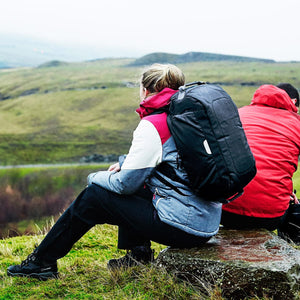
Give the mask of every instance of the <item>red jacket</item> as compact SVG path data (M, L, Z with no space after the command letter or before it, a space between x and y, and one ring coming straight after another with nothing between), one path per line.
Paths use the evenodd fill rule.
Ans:
M288 207L291 194L293 190L292 177L297 168L300 148L300 117L297 113L297 109L286 92L272 85L263 85L254 94L251 104L239 109L240 116L248 141L250 147L256 160L257 173L253 180L245 187L244 194L232 202L223 206L223 210L233 213L254 217L269 218L273 218L282 216Z

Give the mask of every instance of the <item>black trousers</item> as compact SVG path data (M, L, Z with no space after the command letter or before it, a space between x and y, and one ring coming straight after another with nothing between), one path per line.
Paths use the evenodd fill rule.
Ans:
M121 249L131 249L140 245L150 246L151 240L165 245L180 248L188 248L198 246L208 241L209 238L198 237L187 233L172 226L170 226L160 220L152 203L152 193L145 188L133 195L120 195L106 190L94 184L82 191L76 199L63 214L54 225L46 236L36 250L37 256L43 260L49 262L53 262L67 254L75 243L91 228L95 225L105 223L119 226L118 247Z
M251 229L257 229L264 228L269 230L272 231L280 227L283 222L284 222L285 216L286 215L280 216L282 217L270 218L264 218L252 217L231 213L223 210L222 212L221 223L224 227L234 229L246 229L244 230Z

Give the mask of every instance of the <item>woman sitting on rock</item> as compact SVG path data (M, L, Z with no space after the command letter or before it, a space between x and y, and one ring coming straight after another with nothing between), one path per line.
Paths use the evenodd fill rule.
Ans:
M174 142L167 125L167 114L160 110L169 104L171 97L185 81L182 71L173 65L166 65L156 64L149 67L142 75L140 83L140 107L136 110L141 120L133 135L133 140L128 155L119 158L119 162L111 166L108 170L90 174L88 178L88 185L58 220L39 246L20 265L10 266L6 272L11 276L25 276L45 279L57 276L57 260L67 254L75 243L90 229L97 224L102 224L106 223L119 226L118 248L129 250L125 256L119 259L113 259L108 262L108 267L112 269L133 266L139 263L150 263L153 259L153 252L150 247L150 240L174 247L192 247L202 245L218 232L221 214L221 203L208 201L194 195L188 186L187 175L179 166L177 152ZM181 180L176 183L159 170L166 165L173 170ZM176 188L172 189L161 180L170 182Z

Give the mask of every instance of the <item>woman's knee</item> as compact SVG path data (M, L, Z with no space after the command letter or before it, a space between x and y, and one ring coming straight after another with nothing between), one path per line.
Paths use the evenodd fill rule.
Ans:
M83 190L76 200L80 205L81 206L88 207L95 207L96 210L102 207L110 206L113 205L115 197L116 198L120 198L121 196L105 189L97 185L93 184L91 184Z
M75 210L80 210L84 209L85 210L88 206L89 208L94 207L98 207L99 205L99 200L101 199L99 190L96 186L92 184L87 187L78 195L73 204Z
M82 191L83 195L83 198L86 198L100 200L101 198L105 198L106 195L108 191L101 187L97 185L93 184L92 184L88 186Z

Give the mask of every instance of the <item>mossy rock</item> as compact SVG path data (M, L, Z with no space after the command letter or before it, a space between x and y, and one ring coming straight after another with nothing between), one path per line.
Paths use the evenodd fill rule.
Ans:
M253 296L266 297L273 297L273 299L300 299L300 251L296 249L274 234L264 230L250 231L227 230L223 229L203 247L188 249L180 249L168 248L162 251L158 256L156 263L159 267L165 268L170 272L175 273L178 277L186 280L198 286L204 286L207 290L211 286L217 284L221 287L223 296L230 299L242 299Z

